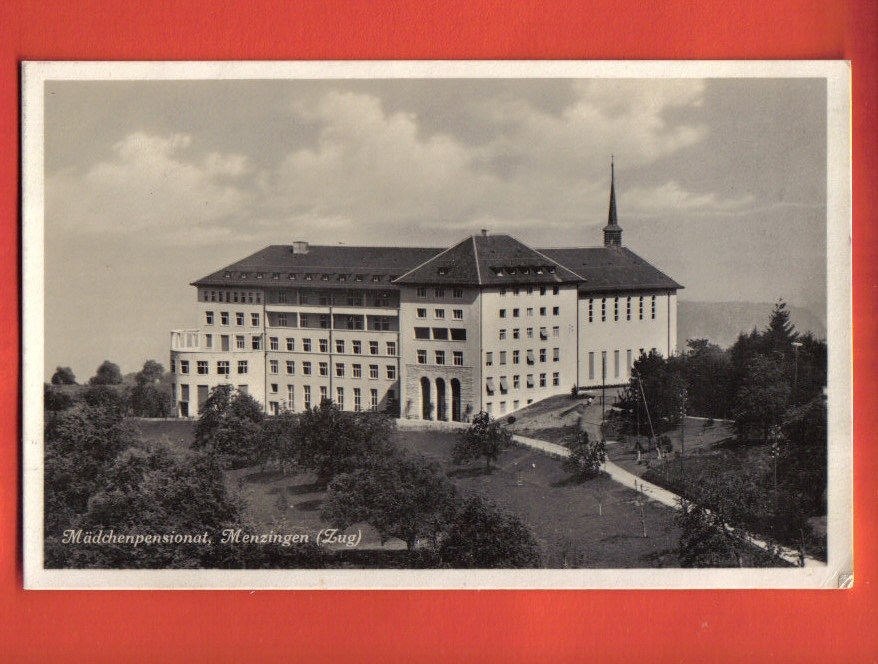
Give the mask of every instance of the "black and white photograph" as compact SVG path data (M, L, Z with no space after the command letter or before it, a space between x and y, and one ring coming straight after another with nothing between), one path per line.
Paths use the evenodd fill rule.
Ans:
M40 588L839 588L852 576L852 523L850 88L846 62L462 62L184 63L36 62L23 64L23 416L25 585Z

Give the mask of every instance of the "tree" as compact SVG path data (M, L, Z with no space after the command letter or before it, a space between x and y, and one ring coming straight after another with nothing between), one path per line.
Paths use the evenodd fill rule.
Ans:
M49 412L56 412L65 410L73 406L73 398L65 392L54 388L48 384L44 384L44 409Z
M497 460L500 454L512 445L512 434L504 428L486 412L482 411L474 417L470 426L461 433L452 450L452 459L455 464L467 463L481 457L485 457L487 473L491 473L491 462Z
M741 437L746 437L755 432L760 435L763 443L768 442L774 428L782 424L783 416L788 404L790 395L790 386L786 379L782 365L776 360L763 356L755 356L747 366L742 385L737 394L734 411L737 431Z
M261 405L249 395L239 391L226 383L213 388L205 401L199 409L199 418L196 424L193 449L205 449L216 456L224 467L239 468L256 463L260 432L260 426L264 418L264 414Z
M118 365L106 359L98 368L95 375L89 379L89 385L117 385L123 382L122 374Z
M164 369L163 365L153 360L147 360L144 364L141 371L136 374L135 379L138 384L152 384L158 382L162 377L164 373Z
M443 530L455 503L456 490L435 463L428 462L422 457L399 452L388 456L371 458L367 467L336 476L329 485L325 503L321 518L334 527L345 529L357 523L367 522L377 530L383 543L392 537L403 540L410 551L416 548L419 539L430 540L435 546L439 533Z
M75 375L70 367L62 367L58 366L51 378L51 385L75 385L76 383Z
M155 385L162 379L164 372L163 365L153 360L147 360L144 364L142 370L135 375L135 386L130 390L129 398L132 414L138 417L168 417L172 411L171 394L167 391L158 389Z
M768 326L765 332L766 348L770 353L776 351L785 355L790 351L792 344L799 336L790 320L790 315L785 302L781 299L774 306L770 316Z
M680 509L674 517L681 530L679 547L682 568L742 567L743 563L740 550L742 543L734 536L725 523L718 515L697 504L681 499Z
M439 547L439 556L443 564L457 568L529 568L538 567L540 563L540 553L537 541L531 530L517 515L505 512L478 496L472 496L460 502L452 517L450 526Z
M683 370L689 397L687 404L690 413L701 417L725 419L728 415L728 407L732 403L734 395L731 391L731 363L728 353L718 346L710 343L707 339L689 339L687 343L687 351L683 358Z
M588 432L582 431L576 439L567 445L570 450L569 456L564 460L563 469L567 472L572 474L576 480L582 481L600 474L603 465L606 460L606 446L604 440L589 441Z

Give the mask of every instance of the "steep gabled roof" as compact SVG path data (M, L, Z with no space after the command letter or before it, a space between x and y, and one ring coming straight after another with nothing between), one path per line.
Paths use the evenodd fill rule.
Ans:
M671 290L684 288L682 286L633 252L624 247L588 247L586 248L557 248L539 250L544 254L578 275L583 281L578 290L584 292L626 291L647 290Z
M431 258L397 279L395 283L402 284L485 286L523 284L547 284L579 282L581 278L549 257L527 246L507 234L487 235L483 234L469 237L443 252Z
M385 288L394 279L441 252L441 248L346 246L340 245L311 245L297 252L293 245L272 245L194 282L194 286L265 286L275 283L295 284L310 283L326 286L328 282L354 284L359 288Z

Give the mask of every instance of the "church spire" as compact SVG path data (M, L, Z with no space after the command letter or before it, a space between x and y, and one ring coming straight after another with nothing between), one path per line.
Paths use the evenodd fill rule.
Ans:
M605 246L621 246L621 241L622 229L618 225L617 211L616 206L614 180L614 159L611 155L611 182L608 223L603 229Z

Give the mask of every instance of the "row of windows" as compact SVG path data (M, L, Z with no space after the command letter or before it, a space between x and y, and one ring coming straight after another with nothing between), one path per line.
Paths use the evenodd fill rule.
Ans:
M441 287L432 288L433 296L435 298L446 298L446 289ZM418 287L416 292L417 298L426 298L428 295L428 287ZM451 291L451 297L457 299L463 298L463 288L453 288Z
M336 339L334 345L334 352L338 354L344 354L348 351L356 355L363 354L364 346L362 340L352 340L349 347L345 339ZM330 344L328 338L319 338L316 352L311 338L302 338L300 347L302 352L310 352L329 353ZM384 345L386 355L393 356L397 355L397 341L387 341ZM379 355L380 343L374 340L367 343L368 355ZM296 339L288 336L285 340L284 349L290 352L296 351ZM271 336L269 340L269 350L276 351L281 350L280 338Z
M220 290L201 290L201 299L205 302L220 302L257 304L261 304L262 299L262 295L260 291L242 291Z
M499 401L499 413L504 415L507 411L507 401ZM493 413L493 402L486 402L485 407L486 411L489 415ZM520 400L512 400L512 410L517 410L520 406ZM527 399L526 404L530 405L533 401L533 399Z
M354 330L391 331L397 328L396 317L382 316L339 314L313 314L293 312L289 313L268 313L268 325L272 327L285 327L321 329Z
M547 327L539 327L539 338L545 340L549 338L549 331ZM499 330L498 335L499 340L503 341L507 339L507 329L504 328ZM560 326L553 326L551 332L552 338L558 338L560 335ZM512 339L520 339L521 328L512 328ZM529 327L525 329L526 338L530 339L534 338L534 328Z
M512 296L520 296L522 289L518 287L514 287L509 290ZM534 292L535 286L528 286L523 289L527 295L532 295ZM547 293L547 286L539 286L538 291L540 296L545 296ZM552 287L552 295L558 295L560 291L560 287L556 285ZM507 288L501 288L500 292L500 296L507 296Z
M414 327L414 338L420 340L438 340L445 341L449 340L454 341L466 341L467 337L467 331L463 328L446 328L435 327L431 328L425 327Z
M486 377L485 388L487 396L493 395L499 390L499 394L507 394L510 389L510 384L507 376L500 376L496 384L493 377ZM548 378L547 373L541 373L537 375L531 374L526 374L524 383L527 388L546 387ZM521 375L512 375L511 389L521 389L522 384ZM554 372L552 375L552 386L560 386L560 372Z
M295 411L296 397L296 386L289 383L286 387L286 407ZM302 401L304 409L311 409L313 404L312 400L314 393L310 385L303 385L302 390ZM352 391L353 410L360 413L363 409L363 396L361 388L355 387ZM372 411L377 411L379 404L379 395L377 389L370 389L368 394L369 400L368 408ZM336 404L341 410L345 410L345 399L346 395L344 387L337 387L334 395ZM328 386L319 386L317 394L321 403L331 398ZM279 384L273 383L269 387L269 393L274 396L280 393ZM273 400L269 403L272 414L277 414L281 405ZM395 399L395 390L388 390L387 399Z
M526 360L527 364L532 365L537 361L537 355L532 348L526 351ZM507 351L503 350L497 352L498 365L507 365ZM521 360L521 353L518 349L511 351L512 365L519 364ZM492 351L485 352L485 366L493 366L495 353ZM539 362L544 364L547 360L547 348L539 348L538 353ZM556 347L552 349L552 359L555 363L560 361L560 348Z
M447 353L443 350L436 350L433 355L434 363L438 365L445 365L447 362ZM451 359L454 366L463 366L464 362L464 356L463 351L453 351ZM428 354L427 350L423 349L419 349L417 352L417 360L418 364L427 364Z
M599 359L595 352L588 352L588 374L589 380L595 380L597 374L600 379L605 379L610 377L617 378L623 377L621 361L621 350L614 350L612 353L612 364L608 364L609 359L607 351L601 351ZM632 367L634 358L632 349L626 349L625 356L626 368ZM645 354L646 349L640 347L639 352L639 356ZM656 352L657 349L651 348L652 352Z
M323 291L306 292L288 291L277 291L270 294L272 303L309 305L316 304L322 306L338 306L361 307L367 306L385 308L398 305L397 299L388 293L341 292Z
M613 297L613 321L619 322L621 314L620 307L620 297ZM625 320L629 321L632 320L632 296L625 297ZM607 302L608 298L601 298L600 303L600 316L601 322L606 322L607 318ZM594 322L595 314L595 301L591 297L588 302L588 323ZM651 319L656 319L657 307L657 296L651 296L650 311ZM639 296L638 309L638 320L644 320L644 296Z
M308 282L318 280L326 282L331 280L341 282L363 282L367 280L367 275L359 274L349 275L345 273L311 273L273 272L269 273L259 271L252 273L259 281L269 276L270 280L278 281L282 278L292 281L302 280ZM368 276L368 281L375 283L395 280L400 275L392 275L374 274ZM248 279L252 274L246 271L236 272L225 270L224 279L230 279L236 276L240 279Z
M220 325L225 326L230 326L230 313L226 311L221 311L219 317ZM245 326L245 312L235 312L235 325L240 326ZM257 328L260 324L260 314L256 312L250 313L250 325ZM214 325L215 321L215 312L211 311L205 311L205 321L206 325Z
M519 318L521 312L520 308L514 308L510 310L512 318ZM526 317L534 317L534 307L528 307L525 309ZM540 316L547 316L548 307L539 307L538 310ZM507 318L507 309L501 308L498 313L499 318ZM552 309L552 315L556 316L560 315L560 307L554 306Z
M441 308L436 308L433 312L433 318L444 321L446 310ZM463 309L452 309L452 320L463 320L464 316L464 312ZM426 319L428 312L427 308L417 308L416 314L418 319Z
M316 375L323 377L329 377L330 364L326 362L316 362ZM301 375L315 375L314 371L315 367L313 361L301 361ZM350 377L359 379L363 377L363 364L353 363L350 367ZM347 365L343 363L334 363L334 376L341 378L347 377ZM367 364L368 375L369 379L378 379L380 373L378 364ZM385 375L388 380L396 380L397 374L396 365L388 364L385 368ZM296 370L296 361L292 360L284 361L286 374L295 376ZM272 359L269 363L269 374L278 374L280 369L280 360Z

